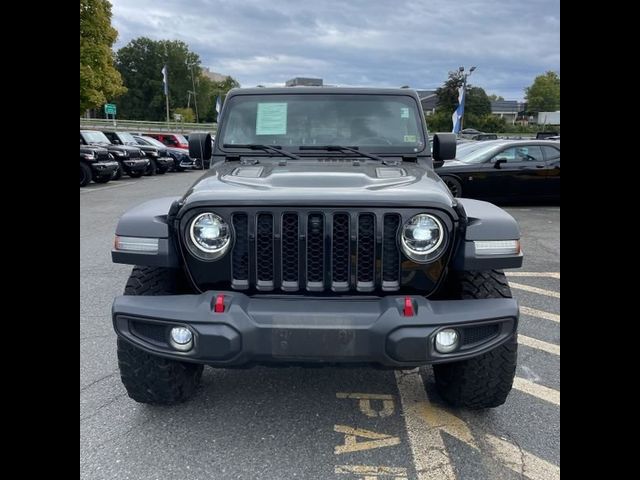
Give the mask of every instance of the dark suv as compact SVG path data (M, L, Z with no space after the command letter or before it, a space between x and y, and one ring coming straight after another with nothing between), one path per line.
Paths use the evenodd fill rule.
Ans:
M142 177L149 165L149 161L140 148L132 146L120 145L114 145L102 132L93 130L80 130L80 145L88 145L106 148L113 156L119 165L112 179L117 180L125 173L134 178Z
M80 145L80 187L84 187L92 180L97 183L106 183L112 178L119 165L114 159L107 149L95 146L86 146Z
M165 174L173 165L173 160L170 156L166 148L160 148L150 145L143 145L139 144L132 134L128 132L116 131L102 131L112 144L134 146L142 150L149 160L149 164L145 173L146 175L151 176L158 174Z
M114 262L135 265L123 294L115 299L112 309L121 377L130 397L139 402L165 404L180 402L193 395L205 365L224 368L261 364L372 364L404 369L433 363L438 391L450 403L475 409L502 405L511 389L516 367L518 309L502 269L522 266L518 225L509 214L488 202L454 198L433 169L433 162L455 158L456 142L454 134L435 134L432 155L418 94L407 89L299 88L232 89L223 106L217 138L212 148L209 134L190 134L190 157L212 161L212 166L184 195L150 200L126 212L118 222L112 258Z

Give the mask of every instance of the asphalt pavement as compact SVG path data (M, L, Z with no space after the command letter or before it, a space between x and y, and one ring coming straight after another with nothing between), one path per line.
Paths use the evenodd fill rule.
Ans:
M431 367L399 372L366 368L285 368L217 369L205 368L201 386L194 399L174 407L155 407L138 404L128 397L120 381L110 311L112 299L121 294L132 266L111 264L110 252L117 220L129 207L156 197L182 194L203 172L188 171L91 185L80 190L81 217L80 420L80 467L82 479L183 479L344 479L381 480L436 479L559 479L559 343L560 337L559 206L533 206L506 208L520 223L525 259L523 269L508 272L513 293L521 307L518 366L514 388L506 403L499 408L478 412L448 408L436 393Z

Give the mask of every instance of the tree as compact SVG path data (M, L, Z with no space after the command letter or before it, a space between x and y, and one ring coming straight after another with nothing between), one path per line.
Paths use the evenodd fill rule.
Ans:
M491 94L493 95L489 95L488 97L490 101L504 101L504 97L496 95L497 94Z
M451 115L458 106L458 102L459 88L463 86L464 78L463 73L458 71L449 72L449 77L442 87L438 88L436 92L438 99L436 110L443 110ZM473 86L467 82L467 88L465 104L465 120L468 113L481 116L489 114L491 110L490 101L484 89Z
M189 123L195 122L195 114L193 109L191 108L176 108L174 111L175 114L178 114L182 116L182 122Z
M163 85L162 68L166 64L168 69L169 101L170 113L179 108L195 108L196 98L199 121L213 121L215 114L215 97L218 91L227 91L235 86L239 86L238 82L230 77L224 82L214 82L203 74L199 55L191 51L185 42L164 40L156 41L143 37L133 40L117 52L117 66L129 90L123 98L120 108L121 118L160 121L166 119L166 102ZM195 88L196 95L190 94Z
M558 73L551 71L547 71L544 75L540 75L535 78L533 84L525 89L526 100L528 104L527 110L532 113L537 113L543 111L556 111L560 109L560 79Z
M117 32L111 25L111 4L106 0L80 0L80 115L87 109L97 108L126 92L121 76L114 66L114 60L111 48L117 37Z

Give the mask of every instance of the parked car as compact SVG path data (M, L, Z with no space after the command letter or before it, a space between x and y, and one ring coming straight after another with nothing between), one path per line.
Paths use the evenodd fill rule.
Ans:
M166 146L176 148L180 148L188 151L188 142L186 138L180 134L168 133L148 133L145 135L156 139L163 143Z
M129 396L140 403L173 404L187 400L195 393L205 365L226 369L254 364L375 364L402 369L433 364L435 383L442 397L453 405L470 408L489 408L504 404L515 377L517 351L518 304L512 297L503 268L520 268L522 263L519 226L510 214L490 203L469 199L455 199L433 171L432 159L444 161L455 157L456 141L454 134L437 134L431 154L419 96L414 90L400 89L298 87L235 89L228 93L213 150L207 133L190 134L190 157L214 160L212 169L200 177L183 195L150 200L126 212L117 223L112 261L134 266L123 295L114 299L112 311L121 379ZM311 118L315 129L303 128Z
M141 149L137 147L125 145L114 145L102 132L93 130L80 130L80 145L86 145L97 146L106 148L113 156L119 165L112 179L117 180L125 173L133 178L141 177L145 172L149 164L149 160L145 156Z
M144 135L133 135L134 138L138 145L144 146L142 145L153 146L159 148L165 148L169 156L172 160L172 164L170 170L178 172L184 171L186 169L195 167L195 162L188 156L188 151L181 148L177 148L165 146L164 144L155 138Z
M173 160L169 155L165 146L160 147L148 145L140 145L135 139L131 133L119 131L102 131L112 143L116 145L125 145L134 146L141 149L149 160L149 165L144 175L151 176L158 174L165 174L173 164Z
M547 132L537 132L536 135L536 139L541 140L545 139L549 139L553 137L558 137L559 133L556 131L549 131Z
M97 146L90 146L80 145L80 187L84 187L92 180L97 183L106 183L112 178L118 167L118 163L106 148L102 148Z
M443 165L436 168L436 172L443 180L455 197L478 198L496 200L530 200L557 199L560 194L560 143L546 140L491 140L466 145L459 148L455 160L445 161Z

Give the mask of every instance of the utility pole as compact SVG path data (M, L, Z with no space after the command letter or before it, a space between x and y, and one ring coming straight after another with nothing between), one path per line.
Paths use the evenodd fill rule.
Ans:
M462 107L462 115L460 119L460 130L464 129L463 128L464 112L464 105L466 101L466 90L467 78L476 68L476 66L472 66L469 71L468 73L464 73L464 66L460 66L459 69L463 76L463 84Z
M193 91L196 119L196 123L199 123L199 119L197 101L196 91L195 84L195 78L193 68L194 64L189 64L190 69L192 78Z

